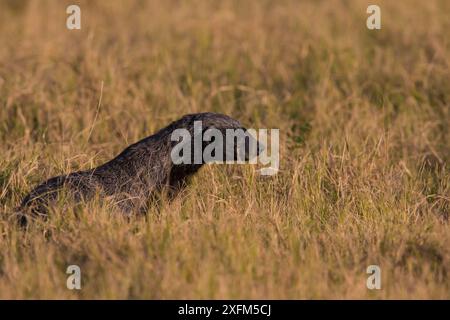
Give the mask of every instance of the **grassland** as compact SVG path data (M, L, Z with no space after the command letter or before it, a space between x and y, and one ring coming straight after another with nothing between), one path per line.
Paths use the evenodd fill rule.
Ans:
M450 299L450 272L450 132L450 26L448 1L377 1L382 11L382 30L371 31L366 28L366 1L48 1L0 0L0 298L126 298L275 298ZM251 128L279 128L281 141L281 173L268 179L257 175L254 166L207 166L196 176L191 187L173 203L164 203L159 211L151 209L146 216L126 219L106 206L94 202L68 210L56 207L49 220L34 224L26 233L13 225L9 217L22 198L36 183L55 175L91 168L116 155L125 146L146 136L185 113L212 111L229 114ZM79 3L82 11L82 30L66 30L67 4ZM82 290L67 290L65 268L73 263L82 267ZM382 290L366 289L366 267L379 264L382 272Z

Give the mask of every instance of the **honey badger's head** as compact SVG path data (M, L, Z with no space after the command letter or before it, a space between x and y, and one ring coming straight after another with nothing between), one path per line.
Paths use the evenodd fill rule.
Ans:
M180 164L189 164L200 165L212 162L226 162L247 161L259 155L263 149L263 147L246 128L241 125L240 122L225 115L214 113L199 113L185 116L175 123L171 134L172 148L171 157L175 165Z

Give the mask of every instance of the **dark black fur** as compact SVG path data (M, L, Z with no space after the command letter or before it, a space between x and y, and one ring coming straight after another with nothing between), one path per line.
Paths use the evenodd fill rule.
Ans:
M178 128L187 128L192 134L194 121L202 121L202 126L204 130L208 128L216 128L224 132L227 128L234 129L243 128L239 122L225 115L214 113L200 113L187 115L163 128L156 133L128 147L115 158L104 164L90 170L71 173L67 175L52 178L39 185L28 194L23 200L19 211L46 216L48 205L57 200L61 191L66 191L75 202L90 200L97 194L104 197L112 197L119 207L125 212L140 211L145 210L149 199L156 193L167 190L170 197L174 196L187 185L189 177L196 173L203 164L179 165L172 164L171 151L176 142L171 141L171 133ZM21 214L22 223L26 223L26 215Z

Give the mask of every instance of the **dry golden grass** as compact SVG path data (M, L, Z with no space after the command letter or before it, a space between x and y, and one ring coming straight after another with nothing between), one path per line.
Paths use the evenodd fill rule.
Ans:
M369 31L365 26L367 1L33 1L1 0L0 11L0 298L413 298L450 298L450 232L449 225L450 191L450 113L450 26L448 1L377 1L382 10L382 31ZM52 176L98 165L127 146L184 114L205 111L223 112L254 128L281 128L281 172L272 178L259 178L253 166L205 166L186 193L173 203L164 203L161 210L127 220L105 206L93 203L67 211L56 208L50 219L24 232L11 225L8 216L34 184ZM70 31L65 28L66 5L78 2L82 11L82 31ZM69 291L66 287L66 266L77 263L82 269L82 290ZM382 289L371 291L366 288L366 268L373 263L382 269Z

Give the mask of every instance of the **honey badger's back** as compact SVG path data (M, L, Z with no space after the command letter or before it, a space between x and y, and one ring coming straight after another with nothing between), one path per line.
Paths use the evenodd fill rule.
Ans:
M74 200L79 201L82 199L90 199L95 192L97 183L91 174L91 170L89 171L84 171L76 172L66 175L54 177L40 184L31 191L22 201L20 207L21 210L28 209L33 213L40 214L45 214L47 211L47 207L50 202L57 200L58 196L61 191L67 191L72 195Z
M46 215L48 205L57 200L62 191L68 194L71 200L77 202L91 200L97 192L100 196L114 196L119 208L126 212L136 209L143 205L144 201L156 187L161 187L165 178L164 173L168 170L163 166L164 161L158 158L153 150L159 150L160 155L166 154L157 143L157 139L149 139L150 137L127 148L118 156L112 160L91 170L76 172L52 178L35 187L23 200L20 207L20 211L28 211L33 214Z

